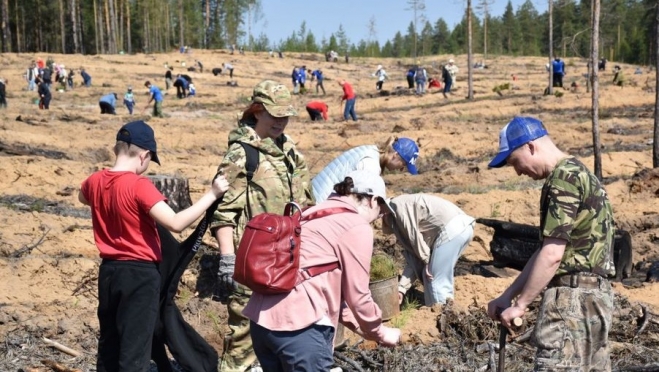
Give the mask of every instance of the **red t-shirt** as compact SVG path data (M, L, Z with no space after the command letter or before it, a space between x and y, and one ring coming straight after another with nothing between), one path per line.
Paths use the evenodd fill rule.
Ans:
M82 183L81 192L91 207L94 236L96 245L100 252L100 257L104 259L119 260L134 260L160 262L162 258L160 241L155 221L149 214L150 209L157 203L166 199L148 178L140 176L132 172L114 172L106 169L95 173Z
M342 100L347 100L355 98L355 93L354 95L353 87L347 82L345 82L342 88L343 88L344 96L343 94Z
M312 101L308 103L306 107L309 108L313 110L317 110L321 112L324 119L324 120L328 120L328 105L321 101Z

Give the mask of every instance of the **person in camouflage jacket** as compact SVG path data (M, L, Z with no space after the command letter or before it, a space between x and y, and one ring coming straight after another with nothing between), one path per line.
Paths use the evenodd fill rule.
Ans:
M214 214L210 229L219 242L220 256L218 278L220 289L229 295L228 309L231 334L225 337L225 348L220 367L221 371L244 371L256 361L250 337L249 320L241 314L251 295L250 289L233 281L232 277L235 264L235 251L238 247L247 222L260 213L283 213L286 203L294 201L301 205L314 205L310 189L310 177L304 157L298 151L293 140L284 133L289 117L298 114L291 104L291 95L286 87L274 81L267 80L260 83L254 88L252 102L244 112L238 127L229 133L229 147L216 173L226 176L230 186ZM253 147L259 152L258 167L249 182L246 168L247 156L241 142Z
M500 132L500 151L490 163L489 167L500 167L506 164L511 165L519 176L523 174L535 179L545 179L540 204L542 248L535 253L510 287L499 297L488 304L488 314L492 319L499 320L508 328L513 318L524 316L527 307L545 289L534 332L534 338L537 348L535 371L611 371L608 343L608 333L612 323L613 295L607 277L615 275L613 259L614 222L611 204L601 183L581 162L559 150L551 140L541 121L530 117L515 117Z

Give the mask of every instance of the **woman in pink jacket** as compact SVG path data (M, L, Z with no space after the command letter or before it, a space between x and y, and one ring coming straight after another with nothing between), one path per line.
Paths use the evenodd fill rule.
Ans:
M341 183L336 184L334 188L336 195L304 212L303 216L328 208L345 208L345 212L333 214L303 222L301 238L300 265L301 269L338 262L339 268L309 278L301 283L290 293L278 295L263 295L254 293L242 313L251 320L251 335L254 345L254 350L264 371L272 372L315 371L329 371L333 364L333 345L334 333L339 321L350 329L368 339L376 341L385 346L395 346L400 340L400 330L382 325L381 311L373 299L369 290L369 274L373 245L373 230L370 223L391 211L386 201L385 186L382 178L370 172L360 170L350 172Z

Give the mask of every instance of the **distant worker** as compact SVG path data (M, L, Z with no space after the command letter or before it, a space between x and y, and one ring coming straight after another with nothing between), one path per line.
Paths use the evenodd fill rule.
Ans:
M51 100L52 96L48 87L48 85L43 82L41 78L38 78L37 80L39 99L40 97L39 104L39 108L42 109L48 110L49 108L49 104Z
M563 78L565 74L565 64L559 57L555 57L554 61L552 62L553 74L553 87L563 87Z
M414 79L415 73L415 69L416 68L412 67L407 71L406 76L406 77L408 85L408 89L414 89L414 85L415 83Z
M378 65L377 68L376 72L371 75L378 78L378 80L376 83L376 90L381 90L384 82L388 77L385 70L384 70L382 65Z
M179 74L174 82L174 87L176 87L176 94L177 98L181 99L186 97L189 87L189 82Z
M128 110L130 115L132 115L135 104L134 95L131 86L128 86L127 91L124 95L124 98L123 102L124 104Z
M623 74L623 72L620 66L616 65L615 67L614 65L614 73L613 84L617 86L623 87L625 82L625 78Z
M0 79L0 108L7 108L6 91L6 85L8 82L3 79Z
M156 117L160 117L160 118L164 117L162 110L162 106L163 98L162 94L159 88L153 85L149 81L145 81L145 87L149 90L150 98L145 108L148 108L151 102L154 102L153 111L153 116Z
M321 69L317 69L311 73L312 77L316 79L316 94L320 93L319 92L319 88L323 90L323 95L327 95L323 84L324 78L323 73Z
M90 87L92 83L92 78L89 74L84 68L82 68L80 73L83 80L83 83L85 87Z
M418 65L415 70L414 81L415 79L416 87L416 94L419 95L423 95L425 92L425 87L427 79L427 74L425 69L420 65Z
M306 109L310 117L311 121L319 121L328 120L328 106L325 102L319 101L311 101L306 105Z
M166 72L165 75L166 90L170 90L169 89L171 86L173 81L173 77L172 73L173 69L172 67L169 67Z
M353 89L352 85L344 80L341 80L337 83L343 88L343 95L341 98L341 102L345 101L344 112L343 117L346 122L349 116L351 117L353 121L357 121L357 116L355 112L356 96Z
M225 70L229 71L230 80L231 79L233 79L233 75L234 67L229 63L223 63L222 65Z
M441 89L441 84L438 80L431 77L430 77L428 81L428 89L434 88Z
M116 93L110 93L101 97L99 101L99 105L101 110L101 114L110 114L115 115L116 113L115 108L117 97Z

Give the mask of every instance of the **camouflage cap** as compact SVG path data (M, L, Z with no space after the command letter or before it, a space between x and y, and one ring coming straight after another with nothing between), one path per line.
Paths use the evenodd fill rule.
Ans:
M291 103L292 101L290 91L283 84L270 80L264 80L254 87L252 100L255 102L262 103L268 112L270 114L275 117L283 117L296 116L297 112Z

